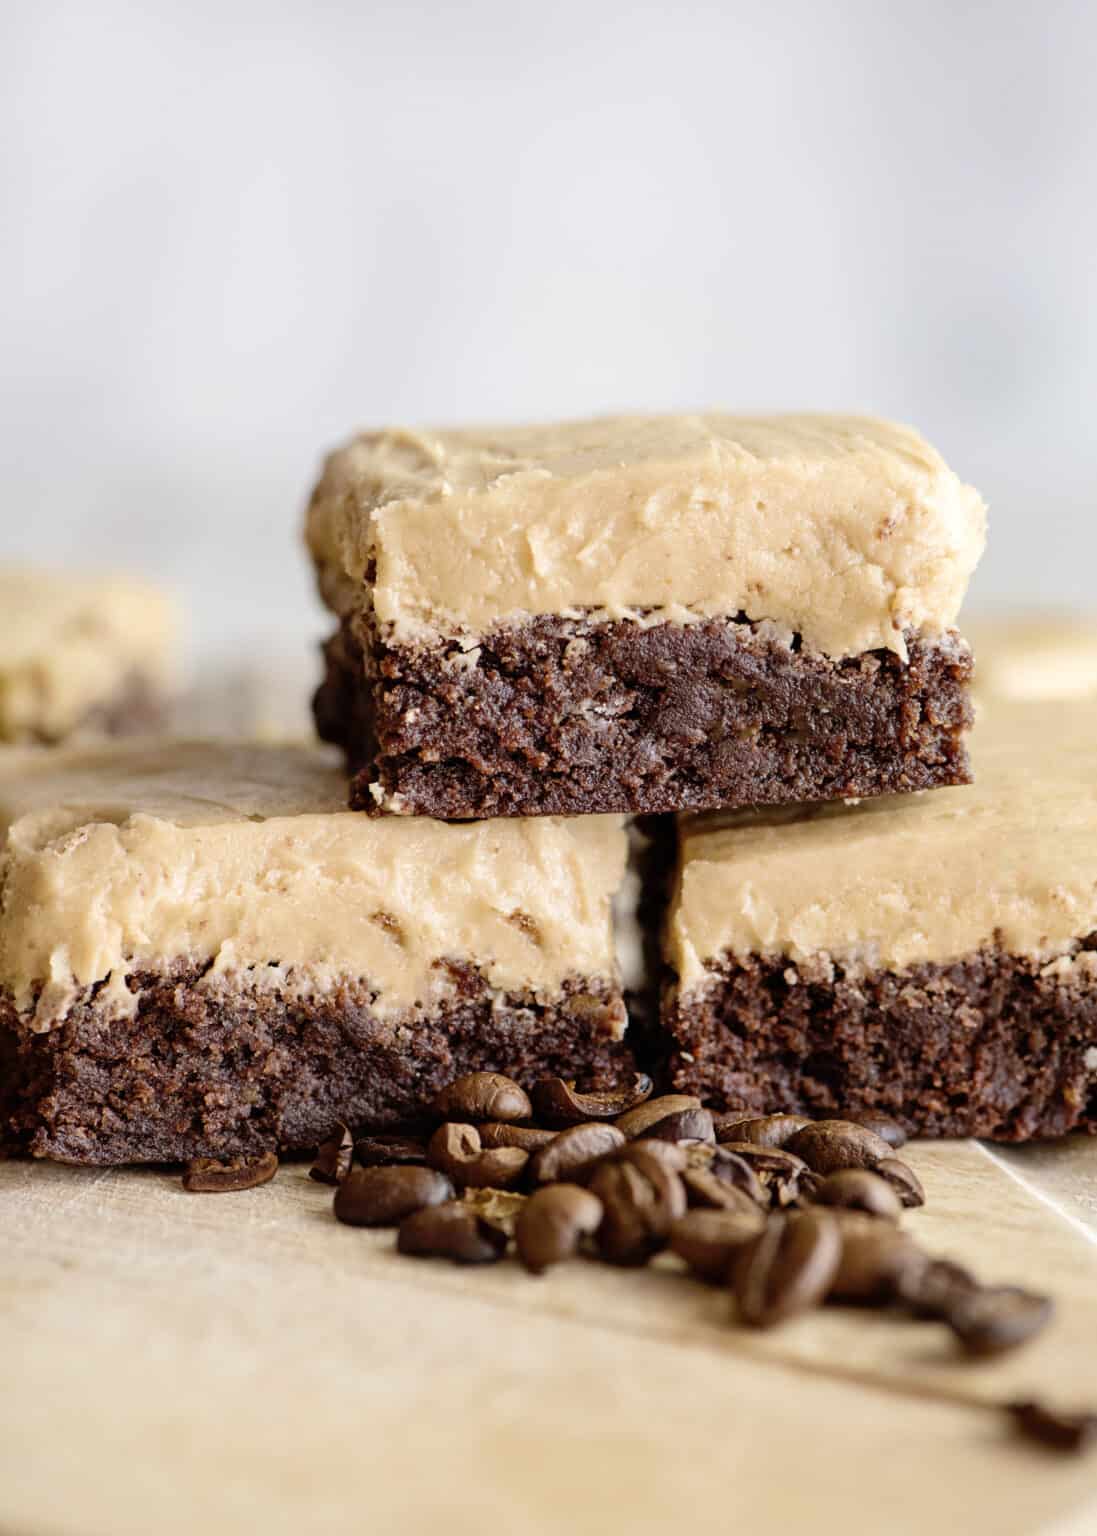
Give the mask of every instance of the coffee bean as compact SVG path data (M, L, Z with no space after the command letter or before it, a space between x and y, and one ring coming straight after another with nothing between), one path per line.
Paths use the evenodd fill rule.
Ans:
M309 1171L310 1179L328 1185L335 1185L341 1182L350 1171L354 1150L353 1135L347 1126L341 1125L333 1135L322 1143L318 1149L316 1159Z
M619 1117L615 1124L629 1140L648 1135L650 1128L669 1115L684 1110L701 1108L700 1098L688 1095L666 1095L650 1100Z
M437 1120L478 1123L486 1121L507 1122L525 1120L532 1116L532 1107L529 1097L518 1083L507 1077L495 1072L473 1072L459 1077L444 1088L433 1101L432 1112Z
M529 1153L515 1147L483 1148L478 1130L472 1125L449 1122L437 1128L428 1145L428 1160L431 1166L447 1174L458 1187L488 1187L506 1189L517 1183L529 1160Z
M427 1156L425 1143L413 1138L395 1135L371 1135L357 1139L354 1148L354 1162L361 1167L407 1165L426 1166Z
M489 1263L500 1260L506 1251L508 1240L505 1232L480 1216L464 1204L457 1202L436 1205L418 1210L406 1217L400 1224L397 1241L398 1252L407 1256L444 1258L462 1265Z
M716 1178L740 1191L758 1205L769 1207L769 1191L762 1183L749 1158L738 1154L730 1146L718 1146L713 1149L709 1170Z
M946 1316L951 1307L964 1296L979 1289L979 1284L974 1275L965 1268L951 1261L942 1259L930 1259L923 1268L902 1276L897 1287L897 1298L905 1304L916 1318L938 1320Z
M478 1127L483 1148L516 1147L532 1155L542 1147L548 1145L555 1137L555 1131L528 1126L517 1125L501 1122L488 1122Z
M747 1212L761 1212L761 1203L755 1201L743 1190L721 1178L710 1169L688 1169L680 1175L686 1191L687 1201L690 1207Z
M1018 1401L1005 1405L1020 1433L1027 1438L1054 1449L1068 1453L1080 1453L1097 1445L1097 1411L1066 1412L1053 1409L1036 1401Z
M578 1250L581 1238L595 1234L602 1219L603 1207L597 1196L580 1186L565 1182L542 1186L527 1199L517 1219L516 1238L519 1259L532 1274L542 1274L550 1267L572 1257Z
M644 1137L625 1144L616 1155L620 1157L629 1158L634 1148L640 1150L646 1155L656 1157L670 1171L681 1175L689 1166L691 1149L674 1141L666 1141L655 1138Z
M461 1202L475 1214L484 1218L492 1225L503 1231L508 1237L513 1237L518 1216L526 1203L526 1196L520 1193L492 1188L466 1188L461 1194Z
M859 1125L873 1132L886 1142L892 1149L896 1150L904 1146L908 1139L907 1132L899 1122L879 1111L866 1111L862 1112L845 1112L842 1116L843 1120Z
M884 1220L899 1221L902 1209L901 1201L891 1184L868 1169L857 1168L840 1170L825 1177L812 1197L819 1204L855 1209Z
M336 1189L333 1208L336 1218L349 1225L371 1227L396 1225L406 1216L427 1206L435 1206L454 1198L453 1182L443 1173L434 1169L416 1166L393 1166L353 1170Z
M1053 1314L1053 1304L1049 1298L1015 1287L983 1287L955 1298L944 1313L944 1318L967 1354L980 1358L998 1355L1023 1345L1046 1326Z
M575 1182L595 1163L625 1144L624 1134L615 1126L600 1121L571 1127L557 1134L552 1142L535 1153L531 1159L528 1172L529 1182L533 1186L560 1181Z
M745 1201L741 1209L695 1209L678 1219L672 1226L669 1239L669 1249L684 1260L693 1274L709 1282L726 1282L735 1256L762 1231L766 1220L763 1213L740 1196Z
M891 1148L883 1139L864 1127L843 1120L824 1120L805 1126L789 1139L785 1149L801 1157L814 1171L824 1175L843 1169L856 1167L873 1168L882 1160L891 1157Z
M793 1214L770 1216L762 1232L743 1249L734 1265L732 1286L739 1319L752 1327L768 1328L819 1305L829 1290L841 1259L842 1243L837 1221L830 1212L812 1210Z
M925 1194L922 1184L912 1169L905 1162L889 1156L876 1164L873 1170L875 1174L889 1183L894 1190L904 1208L915 1208L925 1205Z
M240 1157L224 1160L209 1158L197 1158L188 1163L182 1177L183 1188L189 1192L230 1192L246 1190L265 1184L273 1178L279 1167L277 1153L270 1151L254 1157Z
M857 1210L835 1209L833 1215L838 1225L841 1241L840 1259L828 1292L828 1300L845 1302L880 1303L894 1299L904 1284L910 1284L928 1262L912 1238L891 1223Z
M758 1117L757 1111L743 1107L730 1109L718 1115L714 1115L714 1130L718 1142L727 1139L739 1139L732 1134L735 1128L750 1120Z
M782 1148L799 1130L812 1123L808 1117L786 1114L775 1114L768 1116L743 1119L725 1128L724 1133L717 1139L725 1141L746 1142L765 1148Z
M643 1139L656 1139L671 1142L686 1141L715 1142L711 1112L703 1108L688 1108L683 1110L673 1111L648 1126L642 1133Z
M685 1192L678 1175L668 1171L657 1157L646 1156L641 1149L629 1159L610 1158L598 1166L591 1177L589 1187L603 1203L603 1216L596 1239L600 1255L608 1262L626 1266L642 1265L666 1244L672 1224L686 1212Z
M547 1125L563 1128L573 1125L603 1120L615 1120L646 1102L653 1091L652 1079L645 1074L636 1073L631 1084L605 1092L581 1093L576 1091L574 1082L557 1077L542 1080L533 1089L532 1097L534 1112Z
M800 1197L803 1182L810 1172L806 1162L788 1149L766 1148L748 1142L722 1143L719 1151L726 1156L737 1157L751 1168L762 1188L762 1203L781 1209L794 1204Z

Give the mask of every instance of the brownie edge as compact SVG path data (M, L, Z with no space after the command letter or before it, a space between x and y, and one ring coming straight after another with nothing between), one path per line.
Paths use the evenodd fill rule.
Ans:
M466 652L455 644L417 647L383 643L371 619L345 623L326 647L327 674L314 702L319 733L344 749L353 773L351 806L447 819L617 812L631 814L865 797L969 782L964 733L970 725L970 652L954 632L935 640L909 634L907 662L886 650L838 660L808 653L769 626L740 619L680 624L567 618L549 615L498 628Z

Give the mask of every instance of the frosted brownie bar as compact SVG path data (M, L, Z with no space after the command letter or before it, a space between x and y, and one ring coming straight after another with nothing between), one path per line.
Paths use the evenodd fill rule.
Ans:
M834 416L755 418L693 416L608 419L541 427L363 434L329 459L308 510L307 533L323 596L339 620L315 708L321 735L345 748L354 771L353 805L447 818L619 811L643 812L863 796L965 782L970 653L951 626L985 539L983 503L914 431L875 420Z
M144 732L161 727L176 683L178 628L175 608L163 592L128 578L89 578L24 567L0 567L0 743L54 743L79 735L114 735Z
M468 1069L498 1069L528 1083L548 1073L605 1083L631 1066L611 928L611 901L624 871L626 839L617 817L447 825L432 821L369 820L345 809L345 783L323 749L170 743L157 750L138 744L89 751L12 749L0 758L0 826L4 830L0 926L0 1115L7 1143L65 1161L94 1164L171 1160L313 1146L339 1121L381 1127L412 1121L442 1084Z
M974 737L976 785L931 795L782 814L684 818L677 879L666 935L671 977L662 1018L671 1043L670 1073L676 1088L700 1093L709 1104L816 1113L881 1109L922 1134L1019 1140L1097 1126L1097 716L1048 706L1000 704L981 718Z

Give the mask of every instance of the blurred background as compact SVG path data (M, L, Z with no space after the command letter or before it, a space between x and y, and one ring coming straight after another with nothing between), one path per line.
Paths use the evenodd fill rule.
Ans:
M251 645L299 664L303 640L325 629L299 545L300 511L321 452L361 425L683 407L862 409L915 422L992 504L992 544L972 595L978 606L1088 605L1097 546L1097 136L1093 99L1097 9L1087 1L787 0L777 4L463 0L463 4L165 0L5 0L0 7L0 281L5 322L0 361L2 555L133 566L170 583L189 604L193 658L245 657Z

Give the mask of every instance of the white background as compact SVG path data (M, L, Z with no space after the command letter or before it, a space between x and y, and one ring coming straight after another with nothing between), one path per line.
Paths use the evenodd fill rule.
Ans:
M172 583L189 604L195 653L244 657L256 646L291 657L323 627L297 540L301 506L321 450L359 425L705 405L866 409L915 422L992 504L992 546L973 592L979 603L1089 604L1095 566L1097 467L1097 6L1087 3L875 0L631 5L586 0L409 0L405 4L0 0L0 422L0 554L137 566Z

